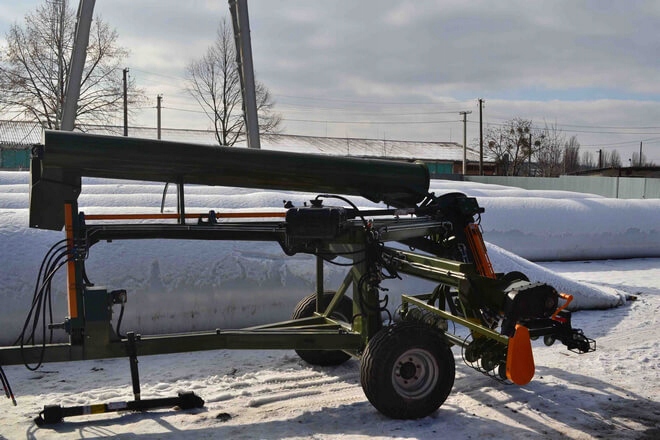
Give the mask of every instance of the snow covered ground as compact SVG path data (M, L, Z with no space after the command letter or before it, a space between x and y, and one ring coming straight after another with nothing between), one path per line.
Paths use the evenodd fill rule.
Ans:
M37 429L32 420L45 404L75 405L132 399L127 359L47 364L35 373L18 366L4 366L20 406L1 400L0 435L9 438L92 438L120 436L124 438L437 438L451 433L453 438L660 438L660 363L657 321L660 299L660 200L613 200L566 192L530 191L471 183L434 181L431 188L437 193L457 191L476 196L486 210L482 224L493 264L498 271L518 270L576 296L577 308L598 308L575 313L573 323L598 342L598 351L578 356L559 345L545 347L540 340L535 343L537 374L531 383L523 387L499 384L464 365L456 348L457 377L452 393L439 411L420 421L394 421L381 416L366 400L360 386L357 360L332 368L310 367L290 351L216 351L140 358L143 398L172 396L178 391L193 390L207 401L204 409L187 411L159 410L145 414L123 413L72 418L55 428ZM134 328L141 332L242 326L288 318L296 301L313 290L312 263L306 256L285 257L275 244L120 242L94 246L87 267L92 280L129 291L129 307L123 329ZM12 343L24 321L39 263L50 245L62 238L61 233L27 229L27 173L0 173L0 281L2 343ZM91 214L111 211L154 211L160 204L162 185L91 180L84 188L79 204ZM280 208L284 199L299 205L313 195L192 187L186 192L189 211L214 209ZM644 256L649 258L587 261L531 263L520 256L542 260ZM56 316L63 316L63 279L55 280ZM406 292L429 288L405 279ZM344 273L328 271L328 285ZM208 304L223 304L226 308L213 311ZM255 302L255 292L267 292Z
M546 348L541 341L535 341L536 378L526 386L502 385L464 365L455 347L457 374L453 391L443 406L430 417L412 421L390 420L378 413L367 401L359 384L359 365L355 359L333 369L308 366L291 351L219 351L140 357L142 398L174 396L178 391L192 390L207 401L203 409L183 411L166 409L143 413L114 413L70 418L52 428L37 428L31 420L47 404L75 405L132 399L128 360L122 359L47 364L35 373L20 366L4 367L17 396L18 407L11 406L9 400L0 400L2 407L0 435L8 439L66 439L112 437L150 439L260 439L429 439L433 438L474 439L593 439L660 439L660 343L658 339L658 316L660 309L660 258L579 262L552 262L543 266L572 279L616 287L638 296L637 300L613 309L581 311L574 314L574 325L598 341L597 352L579 355L566 350L558 344Z

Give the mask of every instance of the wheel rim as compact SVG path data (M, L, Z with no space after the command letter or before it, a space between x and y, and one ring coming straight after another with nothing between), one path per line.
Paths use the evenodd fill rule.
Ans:
M438 381L439 371L438 363L433 355L426 350L418 349L410 349L397 358L394 367L392 374L392 383L396 392L404 398L416 399L423 398L432 393Z

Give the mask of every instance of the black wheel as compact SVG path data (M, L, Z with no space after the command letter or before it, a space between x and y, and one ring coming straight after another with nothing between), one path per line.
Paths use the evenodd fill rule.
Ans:
M361 383L366 396L375 408L386 416L397 419L415 419L427 416L439 408L449 395L455 379L455 364L453 354L441 331L420 322L402 321L380 330L369 342L363 354L361 365Z
M498 374L501 380L507 380L506 367L506 362L503 362L499 364L498 369Z
M501 277L502 280L510 283L516 281L525 281L529 282L530 281L528 277L523 273L518 271L513 271L505 274Z
M322 366L339 365L350 359L350 355L340 350L295 350L299 357L310 364ZM313 316L316 310L316 294L312 294L302 299L297 305L292 315L292 319L299 319ZM349 323L352 321L353 301L344 295L341 299L339 304L330 316L331 318ZM321 310L325 309L334 296L334 292L324 292L320 309Z

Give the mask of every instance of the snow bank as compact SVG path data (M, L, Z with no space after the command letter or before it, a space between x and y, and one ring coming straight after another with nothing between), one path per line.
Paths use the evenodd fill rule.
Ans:
M636 200L610 199L594 195L561 191L528 190L467 182L456 182L433 180L430 189L438 194L454 191L477 197L479 203L486 211L482 218L482 226L485 240L529 260L540 261L656 257L660 256L660 199Z
M511 272L518 271L526 274L531 281L540 281L553 286L557 291L573 295L574 299L569 307L570 310L604 308L615 307L623 304L627 296L626 292L610 287L571 280L548 269L524 259L493 244L487 242L487 250L494 267L496 267L498 272Z
M277 244L260 242L146 240L99 243L92 248L86 265L90 280L112 289L126 288L130 296L122 327L146 334L220 328L233 328L286 319L301 298L314 291L315 261L308 255L285 256ZM587 253L592 248L601 257L605 251L621 256L636 249L641 253L660 252L657 223L650 220L660 218L660 202L651 200L619 201L561 192L529 191L471 183L433 181L435 192L461 191L477 197L487 210L482 223L495 269L502 272L517 270L525 273L534 281L548 282L561 291L575 295L574 308L598 308L615 306L622 301L623 294L604 287L572 282L502 249L518 253L518 249L550 249L549 256L558 255L559 250L576 248ZM63 238L62 232L28 229L28 173L0 172L0 242L2 253L0 268L3 331L0 344L13 343L23 325L31 300L39 265L50 246ZM160 207L163 184L141 184L86 178L79 203L86 213L123 212L156 212ZM189 212L220 208L225 211L253 208L282 210L283 200L291 200L298 206L316 195L230 188L191 186L186 188L186 201ZM397 307L400 293L428 292L433 286L423 280L407 279L389 284L391 310ZM53 281L54 316L57 321L67 315L63 275ZM635 221L640 233L629 238L645 239L644 246L631 244L622 238L627 233L619 209ZM327 265L325 279L327 288L338 286L345 273L343 269ZM172 188L166 199L170 212L177 204ZM360 206L374 206L369 201L354 198ZM594 231L604 239L593 239ZM569 214L575 224L565 221ZM497 240L498 230L505 240Z

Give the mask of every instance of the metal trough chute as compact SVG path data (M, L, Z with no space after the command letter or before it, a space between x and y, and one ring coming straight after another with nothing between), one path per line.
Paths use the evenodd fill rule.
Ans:
M375 202L383 202L395 207L412 207L428 194L429 176L427 167L421 163L408 163L382 160L214 146L125 137L97 135L46 130L43 145L36 147L32 163L30 214L30 227L61 230L63 226L63 206L65 201L75 201L80 193L80 180L82 176L179 183L183 183L352 195L358 195Z

